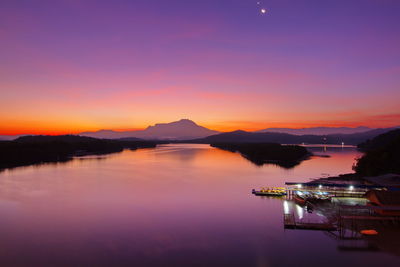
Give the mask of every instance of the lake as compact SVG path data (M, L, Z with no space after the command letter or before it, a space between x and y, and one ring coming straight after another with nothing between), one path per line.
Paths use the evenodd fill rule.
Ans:
M335 240L323 232L313 231L285 230L283 226L283 201L278 198L262 198L251 195L251 189L266 186L283 186L285 182L305 182L313 178L350 172L354 159L361 155L353 148L330 148L316 147L310 149L316 154L330 157L316 156L289 170L273 165L256 166L238 154L213 148L207 145L182 144L161 145L154 149L127 150L111 155L76 158L70 162L22 167L0 172L0 266L9 266L198 266L347 266L361 264L368 266L398 266L400 258L383 247L378 251L345 251L338 249L342 241Z

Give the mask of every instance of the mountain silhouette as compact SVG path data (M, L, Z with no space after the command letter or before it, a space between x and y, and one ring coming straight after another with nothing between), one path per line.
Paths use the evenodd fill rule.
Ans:
M181 119L181 120L169 123L158 123L143 130L127 131L101 130L93 132L83 132L78 135L83 136L104 139L123 139L132 141L147 140L159 140L172 141L177 140L184 141L190 140L190 142L196 141L208 143L216 141L229 142L245 141L246 142L271 142L296 144L305 143L318 143L341 144L342 141L346 144L358 144L388 131L399 128L400 127L382 128L373 129L361 126L356 128L344 127L318 127L297 129L285 128L270 128L253 132L238 131L223 133L205 128L188 119ZM0 136L0 141L5 140L13 140L21 136L27 135ZM209 141L204 139L210 137Z
M102 130L95 132L85 132L78 135L99 138L113 139L128 138L137 138L150 140L186 140L191 139L202 138L219 133L219 132L208 129L204 127L198 125L194 122L188 119L181 119L181 120L169 123L158 123L153 126L148 126L145 130L129 131L119 132L111 130Z
M30 134L25 134L27 135L0 135L0 141L7 141L14 140L20 137L25 136Z
M343 143L347 145L357 145L381 134L392 130L395 128L385 128L381 129L376 129L365 132L349 134L312 135L296 135L284 133L280 133L268 132L264 133L254 132L248 132L240 130L226 133L222 133L191 141L194 143L209 143L207 144L216 143L236 142L243 143L261 143L265 142L269 143L292 144L334 144L339 145Z
M286 128L269 128L257 131L256 132L262 133L266 132L273 133L284 133L296 135L320 135L343 134L350 134L366 132L372 130L371 128L362 126L357 127L320 127L302 128L298 129Z

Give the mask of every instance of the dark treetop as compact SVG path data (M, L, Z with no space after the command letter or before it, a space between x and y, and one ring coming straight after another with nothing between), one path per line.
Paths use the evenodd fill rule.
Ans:
M359 148L366 152L362 157L358 159L356 165L353 167L357 174L364 176L374 176L389 173L393 173L400 174L400 129L394 130L385 134L380 135L373 139L359 145Z

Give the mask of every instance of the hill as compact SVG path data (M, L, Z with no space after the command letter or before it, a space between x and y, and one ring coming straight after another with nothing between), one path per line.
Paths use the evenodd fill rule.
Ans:
M301 143L310 144L335 144L339 145L343 143L350 145L356 145L383 133L390 131L391 129L386 128L384 129L377 129L365 132L352 134L338 134L321 136L317 135L294 135L283 133L262 133L241 131L241 130L209 136L201 139L193 140L190 142L207 143L235 142L248 143L270 143L293 144L303 144Z
M22 136L25 136L23 135L0 135L0 141L7 141L14 140Z
M358 159L354 169L356 173L362 176L373 176L390 173L400 174L400 130L393 130L393 131L377 136L377 137L362 144L359 146L367 152L363 156Z
M256 132L265 133L263 132L278 133L285 133L295 135L321 135L344 134L351 134L364 132L372 130L374 130L370 128L361 126L359 127L354 127L356 128L348 127L320 127L302 128L298 129L288 128L269 128L258 131Z
M396 129L379 135L372 139L369 139L362 143L358 145L358 148L363 151L368 151L378 149L387 145L396 139L400 134L400 129Z

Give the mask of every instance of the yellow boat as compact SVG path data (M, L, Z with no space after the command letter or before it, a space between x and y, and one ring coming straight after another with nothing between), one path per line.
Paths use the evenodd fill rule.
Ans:
M252 189L252 193L255 195L260 196L282 196L286 195L286 191L285 188L281 187L274 187L270 188L262 188L262 189L258 191L254 189Z

